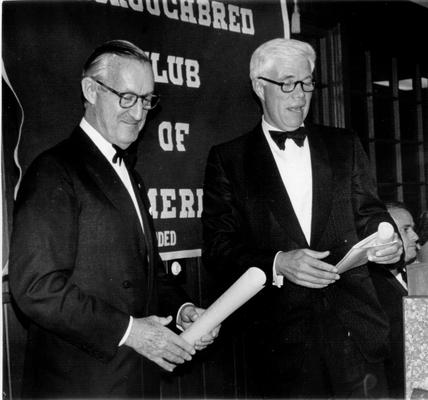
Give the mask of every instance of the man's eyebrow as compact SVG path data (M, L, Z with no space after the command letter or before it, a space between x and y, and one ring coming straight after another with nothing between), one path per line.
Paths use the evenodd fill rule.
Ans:
M287 79L295 77L295 75L288 75L284 76L281 76L281 79Z
M297 76L293 75L287 75L283 77L278 78L280 79L278 80L286 80L291 78L295 78ZM314 77L312 76L314 75L310 74L308 75L301 80L305 80L310 78L311 79Z
M119 91L121 94L134 94L138 96L147 96L153 94L154 94L154 90L144 93L140 95L134 91L130 89L129 90Z

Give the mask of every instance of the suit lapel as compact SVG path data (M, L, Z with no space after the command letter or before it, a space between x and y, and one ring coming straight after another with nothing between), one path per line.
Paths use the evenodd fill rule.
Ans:
M81 160L86 165L87 170L101 190L119 212L123 218L125 224L133 224L136 232L140 239L144 240L144 235L132 200L125 186L113 168L108 161L92 141L80 128L76 128L73 134L73 139L77 146L77 150Z
M304 235L293 208L288 194L284 185L274 158L262 130L260 124L251 134L249 149L246 153L248 155L246 168L249 172L248 181L254 183L254 190L258 196L266 201L276 219L286 232L289 237L301 246L308 246Z
M144 228L144 235L146 243L146 247L148 252L149 262L153 261L155 256L153 250L155 249L154 242L155 238L152 236L152 232L154 232L154 228L152 225L148 211L150 207L150 204L148 199L146 189L142 179L135 169L130 172L130 177L136 197L140 211L141 216Z
M137 200L139 207L143 225L144 227L144 232L143 236L145 241L146 251L148 262L148 277L147 281L148 289L146 310L148 314L150 301L153 291L153 284L155 280L155 269L157 253L157 244L155 243L156 239L154 235L155 230L148 212L150 205L147 195L147 192L143 180L134 168L130 173L130 177Z
M308 138L311 154L313 199L312 204L311 240L311 247L315 247L321 238L329 217L332 205L332 171L327 149L322 137L315 127L308 124L307 126L309 133Z
M397 291L403 296L407 296L408 292L393 274L389 271L387 271L389 274L390 275L388 279L391 284L395 289Z

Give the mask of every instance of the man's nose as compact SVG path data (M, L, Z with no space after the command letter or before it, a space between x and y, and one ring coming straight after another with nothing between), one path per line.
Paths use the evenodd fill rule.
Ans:
M303 90L302 84L300 81L296 86L294 90L293 91L293 96L297 97L301 97L305 96L305 92Z
M147 112L147 110L144 110L143 105L143 100L140 98L139 97L137 101L129 110L130 115L136 120L140 121Z

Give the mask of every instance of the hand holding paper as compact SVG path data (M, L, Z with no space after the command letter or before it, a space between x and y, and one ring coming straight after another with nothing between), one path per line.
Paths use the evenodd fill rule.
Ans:
M364 264L370 261L385 264L390 264L398 261L402 252L402 244L390 223L386 222L381 222L378 227L378 231L367 237L353 246L350 250L336 266L341 273Z
M190 344L194 344L196 341L219 325L225 319L236 310L256 294L263 288L266 281L265 273L260 269L255 267L251 267L228 289L187 329L183 332L180 336Z
M388 243L376 246L368 250L367 255L369 261L379 264L393 264L398 262L402 253L403 249L401 241L396 233L394 233L393 239Z

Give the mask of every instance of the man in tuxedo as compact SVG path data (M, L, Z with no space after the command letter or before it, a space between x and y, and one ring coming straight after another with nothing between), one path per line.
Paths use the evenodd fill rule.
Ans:
M231 282L252 265L261 268L267 275L267 287L254 299L246 331L248 342L246 353L250 370L247 382L256 386L249 389L248 396L280 398L379 397L387 395L383 362L387 351L388 323L379 303L366 266L355 268L339 275L335 265L355 243L377 230L380 221L393 222L378 198L367 158L357 137L344 129L316 126L305 122L315 85L313 77L315 53L310 44L292 39L274 39L263 44L255 50L249 63L253 90L261 102L263 113L262 121L249 133L211 149L207 163L204 188L204 211L202 217L204 237L203 263L211 270ZM368 256L374 263L391 264L399 261L402 250L401 241L396 237L394 243L377 252L370 250Z
M414 230L415 225L412 215L404 203L398 202L387 202L386 206L398 229L403 243L404 257L403 263L399 266L395 265L391 267L387 265L382 266L370 264L368 268L380 302L389 319L390 327L389 340L391 348L390 354L385 363L386 375L389 388L389 397L403 399L405 395L404 342L403 310L402 297L407 295L407 282L406 265L413 263L416 259L419 245L418 244L419 237Z
M92 53L84 65L81 86L85 111L84 116L69 138L37 157L23 179L16 204L10 256L10 286L16 303L30 321L29 326L23 398L141 398L144 394L153 397L159 394L159 374L160 370L173 371L176 366L190 360L196 351L209 344L217 333L218 327L192 346L167 326L171 324L186 329L204 311L192 305L187 297L168 277L159 256L147 198L143 183L134 169L127 150L136 140L145 123L148 111L156 106L158 98L154 93L154 79L150 61L141 49L129 42L116 40L103 44Z

